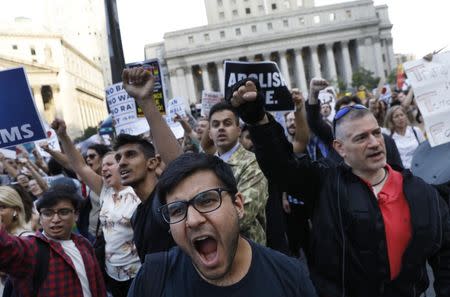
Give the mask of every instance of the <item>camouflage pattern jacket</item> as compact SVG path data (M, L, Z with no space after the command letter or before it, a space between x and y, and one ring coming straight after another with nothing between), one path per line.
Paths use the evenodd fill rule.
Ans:
M266 223L265 208L268 197L268 183L256 160L255 154L247 150L240 145L239 145L238 149L232 154L231 158L227 162L230 166L236 179L238 191L243 194L244 202L244 207L245 213L240 225L241 227L241 234L254 241L262 245L266 245L266 238L265 231Z

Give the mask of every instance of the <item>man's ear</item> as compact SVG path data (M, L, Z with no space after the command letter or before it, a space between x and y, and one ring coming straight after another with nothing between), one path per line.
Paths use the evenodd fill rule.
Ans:
M345 151L344 146L341 140L339 140L335 139L334 141L333 139L333 147L343 159L346 155Z
M154 155L156 156L148 159L147 158L146 164L147 162L147 168L151 171L155 171L158 166L160 165L161 161L161 159L159 155Z
M244 215L244 199L243 195L239 192L235 194L235 199L233 202L234 205L237 211L240 220L241 219L242 219Z

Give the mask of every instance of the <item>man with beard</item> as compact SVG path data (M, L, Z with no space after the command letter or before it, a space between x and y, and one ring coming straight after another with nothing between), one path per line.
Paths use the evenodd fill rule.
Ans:
M158 194L164 204L159 210L165 221L170 224L170 229L177 246L168 252L153 256L154 260L159 258L163 265L164 275L161 280L162 271L151 262L146 262L133 283L128 296L133 297L148 296L152 297L193 296L241 297L256 296L262 297L267 296L317 296L304 267L297 259L291 258L255 243L240 235L239 221L244 217L244 197L238 190L234 174L228 165L218 157L212 155L191 153L182 155L171 163L162 174L158 186Z
M341 108L335 115L333 147L345 161L338 164L326 159L314 162L305 155L296 158L290 144L284 136L282 127L265 112L263 105L264 99L257 81L247 79L237 83L233 88L231 104L236 107L243 120L251 125L250 130L259 164L266 175L278 183L285 191L307 197L312 205L312 234L311 255L308 259L312 279L320 295L333 297L342 296L371 297L418 296L428 287L426 264L427 259L434 270L435 281L434 285L437 296L450 296L450 220L448 207L434 188L407 170L397 171L386 163L386 150L381 130L373 114L364 105L354 105ZM323 87L323 83L313 79L311 83L311 96L315 96Z

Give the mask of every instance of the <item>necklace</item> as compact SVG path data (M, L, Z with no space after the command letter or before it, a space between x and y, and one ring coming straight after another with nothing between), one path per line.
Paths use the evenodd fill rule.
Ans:
M379 185L386 179L387 175L387 171L384 167L383 170L384 168L384 173L385 173L382 179L378 182L374 184L372 184L372 187L378 186Z

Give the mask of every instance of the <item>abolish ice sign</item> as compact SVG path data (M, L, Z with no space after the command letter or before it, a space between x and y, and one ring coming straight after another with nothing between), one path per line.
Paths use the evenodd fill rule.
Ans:
M224 72L225 70L225 98L228 98L232 95L231 91L234 84L246 78L253 78L259 81L265 100L265 107L267 111L288 111L294 109L294 104L292 100L290 92L286 84L276 63L272 62L247 62L225 61Z
M0 71L0 147L9 147L46 138L45 132L34 102L23 67Z

